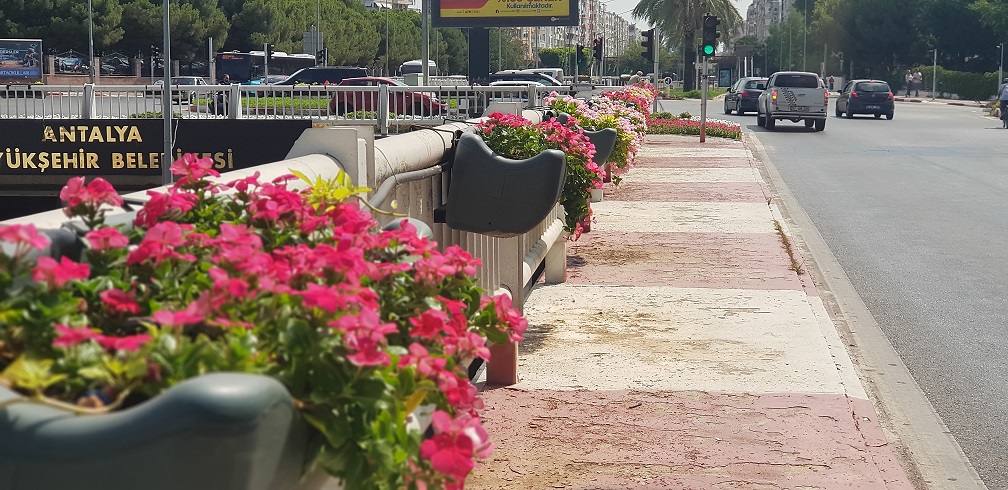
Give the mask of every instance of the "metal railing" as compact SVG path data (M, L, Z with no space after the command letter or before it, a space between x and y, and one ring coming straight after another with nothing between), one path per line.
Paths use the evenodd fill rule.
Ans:
M427 86L347 86L325 85L299 86L267 85L194 85L170 87L173 119L229 118L236 119L311 119L321 123L377 126L379 134L387 134L397 126L438 125L449 119L466 119L479 116L495 102L518 102L527 108L541 106L545 96L552 92L574 95L574 87L437 85ZM86 85L0 85L0 118L19 119L115 119L163 117L162 85L144 85L100 86Z

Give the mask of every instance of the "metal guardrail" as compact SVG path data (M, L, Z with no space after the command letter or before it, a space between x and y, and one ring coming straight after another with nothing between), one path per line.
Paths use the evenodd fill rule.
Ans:
M433 85L429 86L326 86L234 85L172 86L172 115L178 119L303 119L308 118L323 123L362 125L376 125L380 134L388 134L390 127L443 124L446 119L465 119L479 116L493 102L521 102L525 108L541 106L545 96L552 92L574 95L575 87ZM0 85L0 118L19 119L99 119L162 118L162 85L128 85L106 86L86 84L82 85Z

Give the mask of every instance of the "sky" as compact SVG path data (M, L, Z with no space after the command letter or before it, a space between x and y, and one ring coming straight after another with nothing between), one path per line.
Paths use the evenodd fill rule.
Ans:
M646 22L641 20L634 20L631 12L637 4L639 0L611 0L606 4L609 11L619 14L642 29L651 28ZM738 10L744 20L747 8L751 5L752 0L732 0L732 2Z

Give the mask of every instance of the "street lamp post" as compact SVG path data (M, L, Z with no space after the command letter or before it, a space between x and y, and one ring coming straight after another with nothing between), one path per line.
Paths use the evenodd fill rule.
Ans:
M934 48L933 67L933 73L932 96L933 101L936 97L936 83L937 73L936 69L937 55L937 48Z
M89 82L93 85L95 82L94 59L93 25L92 2L88 0L89 33Z
M997 79L998 84L1002 83L1003 79L1003 64L1004 52L1005 42L999 43L1000 53L999 70L998 81Z

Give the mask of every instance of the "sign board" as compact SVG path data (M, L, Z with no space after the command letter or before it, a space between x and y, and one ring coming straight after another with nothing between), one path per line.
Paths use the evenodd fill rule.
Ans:
M579 7L579 0L431 0L432 14L431 23L432 27L523 27L546 26L580 26Z
M718 75L718 87L730 87L732 78L732 69L728 68L720 68Z
M673 81L672 77L665 77L663 80L664 84L668 86L671 86L673 82Z
M42 41L38 39L0 39L0 83L12 84L13 83L30 84L42 81Z
M14 120L0 119L0 134L4 135L4 147L0 149L0 195L57 195L69 178L78 176L101 177L108 181L120 192L129 192L162 185L162 166L172 162L163 162L163 121L156 119L120 119L98 120L65 119L45 120ZM238 120L181 119L173 121L177 125L173 159L189 152L212 158L216 171L225 172L283 160L303 131L311 126L311 120Z

